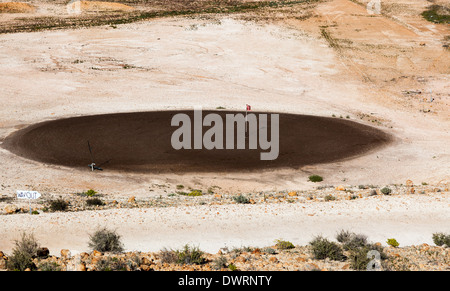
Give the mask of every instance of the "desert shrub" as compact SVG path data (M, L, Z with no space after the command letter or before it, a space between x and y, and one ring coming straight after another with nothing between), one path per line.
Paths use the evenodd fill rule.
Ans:
M340 245L336 243L330 241L320 236L316 236L309 244L311 246L313 255L315 259L324 259L328 258L332 260L340 261L344 261L346 258Z
M442 233L433 233L432 238L434 243L438 246L444 246L442 245L450 246L450 235L449 235Z
M94 250L102 252L113 252L117 253L123 251L123 245L120 239L120 235L118 235L115 231L109 230L105 228L101 228L96 231L90 236L89 247Z
M212 265L213 269L218 270L223 269L221 268L227 267L227 260L225 256L221 255L220 256L214 259L212 263Z
M342 243L343 245L344 250L351 250L362 247L366 246L368 242L367 240L367 236L366 236L362 234L357 234L347 231L341 230L341 232L337 234L336 238L338 242Z
M238 270L236 265L233 264L229 264L228 266L228 270L229 269L232 271L237 271Z
M58 199L50 202L50 207L49 207L51 211L66 211L69 205L70 204L66 201L62 199Z
M381 189L380 192L385 195L388 195L392 193L390 192L392 192L390 188L386 187L385 187Z
M82 193L86 196L91 197L92 197L96 195L98 193L94 190L92 189L90 189Z
M86 204L89 206L100 206L104 205L104 203L101 199L97 198L86 199Z
M205 254L201 251L200 251L198 247L192 247L186 244L182 249L174 251L177 257L177 263L180 264L201 264L205 261L204 260L203 256Z
M446 7L441 5L434 4L430 6L426 10L422 12L422 16L427 20L431 22L438 23L450 23L450 9Z
M393 247L398 247L399 245L399 243L395 240L397 239L392 238L391 239L387 239L387 244Z
M246 197L244 195L240 194L241 195L235 196L234 195L233 200L237 203L242 204L246 204L250 203L250 200Z
M178 257L175 251L164 248L165 249L160 250L159 255L160 258L162 263L169 263L167 264L177 263L178 259Z
M61 271L62 269L60 265L55 262L44 261L39 264L37 268L41 271Z
M276 254L276 250L272 248L268 247L267 247L262 250L264 253L271 254Z
M100 271L126 271L127 269L127 264L123 261L118 258L114 257L106 257L108 258L103 258L98 261L95 266L95 270Z
M309 177L309 181L314 182L319 182L323 181L323 178L321 176L317 175L312 175L310 176Z
M354 270L366 270L368 267L368 265L372 259L370 256L368 257L369 252L374 251L378 252L381 266L385 265L383 263L388 257L383 251L383 246L374 244L368 243L366 245L356 248L351 249L349 253L348 257L350 264L350 268Z
M201 190L193 190L187 195L190 196L202 196L203 194Z
M350 232L345 230L341 230L336 236L336 240L341 243L344 243L349 241L353 235L354 234Z
M21 239L15 241L15 246L12 251L12 254L9 258L7 262L7 268L10 270L16 270L23 271L28 268L31 269L35 269L35 265L32 261L33 257L36 256L37 250L39 249L39 245L33 234L22 233Z
M295 248L295 246L290 242L289 241L277 240L276 242L276 246L277 248L282 250Z

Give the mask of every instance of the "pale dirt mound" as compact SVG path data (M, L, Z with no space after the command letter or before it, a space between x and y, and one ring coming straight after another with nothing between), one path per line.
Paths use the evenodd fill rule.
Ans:
M32 13L36 11L36 7L26 3L16 2L7 2L3 3L0 3L0 13Z
M99 1L75 1L77 2L70 3L67 5L68 9L72 9L73 11L80 12L91 12L120 11L125 12L132 11L136 8L134 8L130 6L118 3L107 2Z

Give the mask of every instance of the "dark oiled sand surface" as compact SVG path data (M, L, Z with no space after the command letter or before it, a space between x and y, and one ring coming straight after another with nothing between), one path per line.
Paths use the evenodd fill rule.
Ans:
M193 111L155 111L151 112L123 113L76 117L43 122L29 126L12 134L5 139L2 146L6 149L20 156L45 163L87 169L92 160L88 145L89 140L94 161L106 171L114 170L139 172L164 173L254 171L263 169L286 168L297 168L306 165L336 161L360 155L391 142L389 135L380 130L345 119L279 113L279 154L277 159L270 161L260 160L260 153L270 151L259 149L249 149L247 144L246 149L186 149L174 150L171 144L172 133L178 128L171 126L172 117L178 113L184 113L190 116L193 124ZM225 114L236 114L240 112L222 111L203 111L203 117L210 113L216 113L223 117L225 123ZM258 118L260 114L268 114L269 139L270 141L270 113L253 112ZM203 127L204 134L210 127Z

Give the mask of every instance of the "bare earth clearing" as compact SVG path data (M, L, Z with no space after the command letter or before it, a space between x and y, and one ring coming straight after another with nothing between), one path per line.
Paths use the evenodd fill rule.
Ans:
M19 157L0 146L0 194L5 198L14 196L16 190L37 190L46 198L58 195L69 198L75 193L94 188L110 200L133 196L137 199L164 196L177 191L176 185L205 190L214 186L214 194L227 195L267 192L311 191L325 185L339 186L375 185L379 188L412 180L416 186L426 182L425 194L406 194L324 202L299 200L293 203L239 205L226 203L155 208L132 208L77 212L0 215L0 250L10 252L14 241L23 230L34 232L41 243L57 254L62 247L77 252L87 251L87 235L100 225L115 228L123 236L125 247L130 250L155 251L163 247L176 247L191 242L212 253L222 247L243 245L264 246L281 237L300 245L308 242L316 233L331 237L341 228L364 233L372 240L384 243L387 237L394 237L404 245L431 243L431 233L450 231L450 199L449 192L450 136L449 77L450 51L444 47L450 33L448 25L428 22L420 14L428 5L428 1L383 1L382 15L370 15L362 3L345 0L318 1L298 9L285 7L255 10L247 13L219 14L157 18L132 23L83 28L0 34L0 142L13 132L38 122L85 115L161 110L191 110L200 104L207 111L223 106L226 110L243 111L248 103L256 110L343 118L373 126L394 136L395 141L389 145L357 157L332 163L310 165L295 169L283 169L237 173L146 174L108 171L99 172L45 164ZM66 11L64 4L58 8L47 3L34 13L63 15ZM22 14L0 14L0 26L22 21ZM319 174L325 179L319 183L308 182L308 175ZM20 205L19 201L1 201L1 210L8 204Z

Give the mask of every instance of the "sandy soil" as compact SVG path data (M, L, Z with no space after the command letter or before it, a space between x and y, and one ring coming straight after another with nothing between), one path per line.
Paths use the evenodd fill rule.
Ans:
M445 231L449 227L450 215L448 208L450 204L450 197L447 193L429 195L399 196L376 196L353 200L343 200L331 202L306 201L297 203L259 204L208 205L188 207L117 209L97 211L43 213L38 215L20 214L2 216L2 223L0 227L2 250L8 252L24 230L32 231L41 245L48 247L51 253L57 255L62 248L69 249L74 254L90 250L88 246L89 236L100 227L104 226L116 230L128 251L158 251L164 248L180 248L186 244L199 246L202 250L214 253L225 247L229 248L249 246L256 247L264 247L272 245L276 239L285 239L297 245L306 245L318 234L333 240L338 232L343 229L367 235L370 241L386 244L386 240L393 237L404 246L426 243L433 246L432 233Z
M322 184L370 184L381 185L405 183L407 179L441 186L448 184L450 155L449 150L449 51L442 47L442 41L449 32L447 26L425 22L416 12L403 14L391 10L381 15L369 15L364 6L345 0L335 0L319 3L309 19L278 19L268 23L245 21L240 15L203 18L169 18L109 27L0 35L0 105L0 141L13 132L35 122L91 114L177 109L190 109L199 104L208 110L221 106L231 110L243 110L250 103L255 110L341 117L377 127L395 136L396 141L389 146L363 156L335 163L313 165L294 171L288 169L241 174L231 173L219 176L213 173L148 175L89 171L49 165L21 158L0 148L0 192L11 196L19 189L61 194L83 191L91 188L112 195L124 194L142 196L162 194L154 184L174 185L182 184L193 188L219 186L225 193L312 188L318 186L306 180L309 175L318 174L324 177ZM15 233L11 230L17 223L30 230L40 230L37 236L53 248L85 248L86 226L103 223L119 227L130 249L146 247L147 242L155 248L186 240L198 241L205 249L236 243L261 244L281 236L300 242L307 237L300 234L300 228L310 224L309 232L335 233L336 226L330 224L339 208L339 226L347 226L363 231L375 228L373 239L392 233L409 244L427 242L433 229L449 230L448 194L440 200L407 198L403 202L415 205L413 210L400 207L403 198L382 202L394 215L380 216L373 208L367 217L359 215L364 207L374 207L364 199L349 208L343 204L323 211L325 216L305 217L297 206L285 205L275 211L278 215L264 216L263 206L254 206L251 213L230 205L233 215L197 221L183 209L161 210L122 210L130 220L117 221L114 211L77 214L46 214L38 217L22 215L2 216L2 230L11 233L0 243L6 246ZM239 223L247 214L259 227ZM64 226L47 227L49 221L64 220ZM192 213L211 211L206 207L187 210ZM180 229L187 235L166 229ZM156 222L165 218L164 227ZM297 232L288 226L294 222ZM190 226L183 230L183 221ZM205 238L204 231L212 232Z

